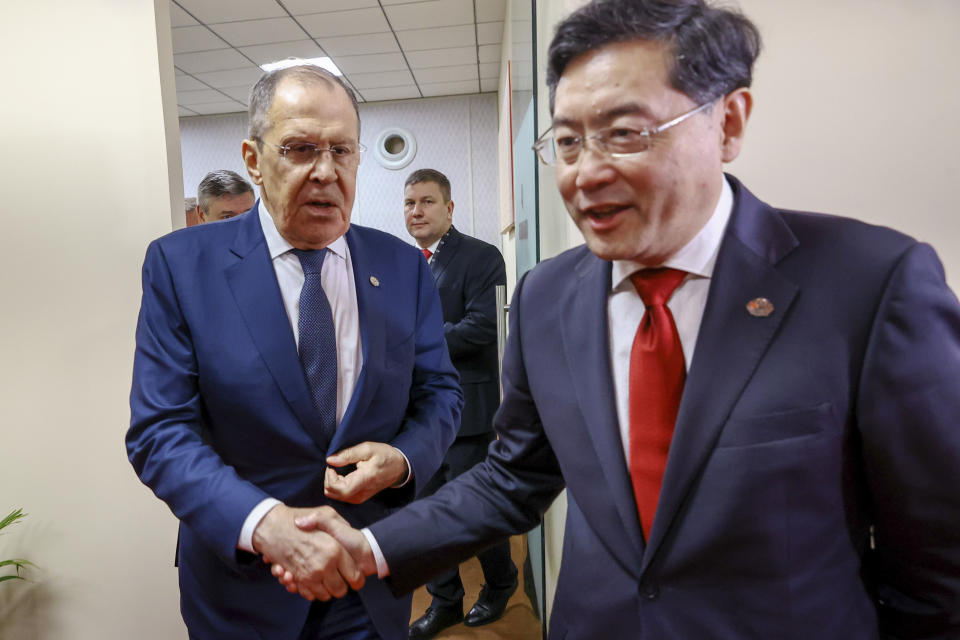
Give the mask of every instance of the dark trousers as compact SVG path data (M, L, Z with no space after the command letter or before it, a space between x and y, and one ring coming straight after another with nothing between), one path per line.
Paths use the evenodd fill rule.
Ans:
M331 600L326 602L314 601L311 606L306 625L300 636L300 640L380 640L380 636L369 617L362 602L356 592L350 590L344 598Z
M424 488L422 496L431 495L446 483L485 459L488 445L495 437L493 432L474 436L458 437L448 451L440 468ZM509 539L476 555L481 565L486 585L492 588L505 588L513 585L517 578L517 569L511 560ZM464 590L458 568L455 567L427 584L427 590L433 597L433 607L455 607L460 605L464 596Z

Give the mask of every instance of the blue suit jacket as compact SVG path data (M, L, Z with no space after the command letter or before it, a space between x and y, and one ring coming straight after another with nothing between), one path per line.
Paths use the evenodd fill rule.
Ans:
M243 521L255 505L270 495L293 507L332 503L322 495L326 455L364 441L388 442L402 450L411 462L413 482L402 489L387 489L361 505L332 504L354 525L365 525L411 499L415 491L433 475L455 435L462 399L443 338L440 303L430 270L419 251L390 235L353 225L346 235L354 270L364 364L351 401L329 448L313 440L307 427L317 421L255 206L251 212L232 220L178 231L156 240L148 248L143 269L143 297L138 326L131 398L132 423L126 439L129 457L139 476L181 519L179 556L182 614L192 634L204 638L297 638L310 603L283 590L260 560L235 548ZM359 594L383 638L406 637L410 600L394 598L381 581L371 579Z
M678 417L650 539L644 540L625 462L612 390L606 312L612 267L581 246L535 267L517 287L511 308L510 332L503 374L504 398L495 423L500 436L485 462L435 494L372 526L390 567L392 586L400 592L503 535L531 527L565 484L570 493L563 552L550 629L552 639L859 640L960 637L960 309L932 249L898 233L843 218L776 210L762 203L733 179L735 208L721 246ZM762 295L774 303L773 314L757 318L746 311L747 302Z

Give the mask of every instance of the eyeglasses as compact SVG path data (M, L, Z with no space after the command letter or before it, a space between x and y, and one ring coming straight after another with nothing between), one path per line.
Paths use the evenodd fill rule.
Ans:
M571 135L551 133L553 127L547 130L532 146L544 164L554 166L559 158L564 164L572 164L577 161L586 141L594 141L596 150L614 158L630 157L645 152L650 148L652 137L680 123L710 106L714 102L706 102L666 122L651 127L645 127L639 130L627 127L612 127L587 136Z
M281 156L292 164L299 165L311 165L315 163L318 157L324 153L329 152L334 162L339 165L348 166L359 163L360 157L366 146L359 143L355 144L338 144L322 147L312 143L302 142L292 143L285 145L278 145L260 140L264 144L278 149Z

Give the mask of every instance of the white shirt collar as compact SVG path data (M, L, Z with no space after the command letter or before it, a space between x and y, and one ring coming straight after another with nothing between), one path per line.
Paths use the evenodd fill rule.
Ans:
M714 211L702 229L684 246L664 262L663 267L678 269L700 277L711 278L722 239L732 212L733 202L732 190L725 176L722 180L721 194ZM637 271L648 266L635 261L625 260L614 260L612 268L611 290L615 290L622 285L624 281Z
M260 222L272 260L294 249L294 248L279 232L271 215L267 210L263 200L260 200L258 212ZM345 237L342 235L329 244L326 248L339 257L344 258L347 250Z

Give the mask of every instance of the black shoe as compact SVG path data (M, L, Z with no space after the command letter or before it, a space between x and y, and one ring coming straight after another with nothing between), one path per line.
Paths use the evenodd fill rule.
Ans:
M516 580L511 586L501 589L497 589L484 585L476 603L465 617L464 624L471 627L489 624L501 618L505 611L509 600L518 587Z
M429 607L424 615L412 623L409 628L409 640L426 640L432 638L445 629L462 621L464 618L462 604L456 607Z

